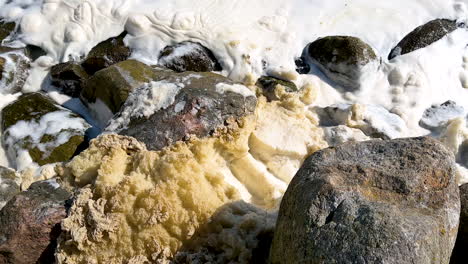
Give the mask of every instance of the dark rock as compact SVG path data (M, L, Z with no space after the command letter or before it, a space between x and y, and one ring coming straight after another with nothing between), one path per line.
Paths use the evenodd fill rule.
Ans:
M74 155L78 148L84 141L85 130L90 126L80 117L56 104L49 98L39 93L31 93L23 95L16 101L5 107L2 112L2 142L7 152L8 157L13 164L17 164L17 159L23 151L27 151L34 162L41 165L69 160Z
M75 63L71 62L57 64L52 67L50 72L52 84L57 87L59 91L70 96L74 97L78 97L83 87L84 82L88 79L88 75L84 69L79 65Z
M70 198L70 194L59 186L54 180L33 183L27 191L19 193L10 200L0 212L0 263L13 263L18 264L41 263L55 263L54 253L56 246L56 240L61 231L60 226L60 221L66 217L66 212L65 201Z
M456 21L452 20L444 19L435 19L423 25L418 27L411 32L402 39L391 51L388 57L389 61L390 60L400 55L406 54L411 52L425 47L430 45L435 42L443 38L443 37L457 29L457 25Z
M311 68L310 67L307 63L305 59L301 57L295 59L296 69L296 71L300 74L305 74L309 73Z
M90 108L91 112L103 127L113 115L118 112L123 104L126 100L130 92L143 84L154 80L157 76L155 70L146 64L133 60L127 60L113 65L96 73L85 82L80 97L85 104ZM107 111L102 110L103 107L108 107Z
M160 55L159 59L158 64L169 69L179 72L191 71L198 72L202 72L221 71L222 69L219 63L211 51L205 47L200 44L191 42L183 42L172 46L168 46L163 49Z
M187 139L192 135L204 137L212 133L215 129L224 125L229 120L234 120L253 112L256 105L256 99L254 95L247 87L233 83L225 77L212 73L200 73L186 72L184 73L167 73L166 77L159 76L165 80L140 87L131 94L121 111L111 121L106 130L133 137L146 144L147 148L151 150L159 150L178 141ZM159 98L161 93L166 95ZM240 93L236 92L236 88L240 90ZM224 86L229 87L223 91Z
M14 31L16 24L13 22L9 22L1 21L0 24L0 45L1 45L3 40L9 36L10 36L13 31Z
M15 171L11 169L0 166L0 209L15 195L20 192L19 179L19 177Z
M123 33L116 37L110 38L100 43L91 50L82 64L83 68L91 75L100 70L108 67L116 63L127 60L130 56L131 52L129 48L125 46L123 40L127 33L123 31Z
M456 181L456 169L453 155L437 140L427 137L382 141L382 140L357 143L348 143L316 152L307 159L290 184L282 200L270 256L271 263L448 263L457 232L460 209L458 187Z
M15 93L21 91L27 78L29 75L30 64L31 62L29 58L24 55L21 50L15 50L5 53L0 53L0 90L4 93Z
M466 262L468 255L466 251L468 248L468 184L463 184L460 188L460 194L461 208L460 221L457 238L455 245L450 262L452 264L462 264Z
M286 81L278 79L273 77L264 76L260 78L257 81L256 85L262 88L263 92L263 93L267 98L270 101L279 100L275 92L277 88L278 84L284 87L287 92L293 92L298 91L298 89L295 84L289 81Z
M31 45L27 45L24 49L24 51L25 55L31 59L33 61L34 61L40 57L43 56L47 55L47 52L40 47L39 46Z
M309 44L308 53L313 62L332 80L350 90L354 90L360 88L360 77L364 71L370 71L370 69L363 70L365 66L374 64L377 65L377 57L373 49L367 44L358 38L349 36L330 36L321 38Z

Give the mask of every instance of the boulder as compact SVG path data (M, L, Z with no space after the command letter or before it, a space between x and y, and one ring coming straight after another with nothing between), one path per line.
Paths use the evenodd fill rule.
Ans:
M1 21L0 24L0 45L1 45L4 39L11 35L11 34L14 30L16 26L17 25L13 22L9 22Z
M468 249L468 184L463 184L460 188L460 196L461 208L460 221L457 238L455 245L450 262L452 264L462 264L466 262L467 256L465 250Z
M198 72L202 72L221 71L222 69L219 63L212 52L207 48L198 43L188 42L183 42L172 46L165 47L161 52L158 62L158 64L169 69L179 72L191 71Z
M430 45L435 42L441 39L448 34L452 32L458 28L456 21L447 19L435 19L423 25L418 27L411 32L402 39L391 51L388 57L389 61L390 60L400 55L406 54L411 52L425 47Z
M358 38L349 36L327 36L329 37L320 38L308 45L308 54L314 63L332 80L346 89L352 91L360 88L360 80L363 73L368 72L376 71L378 64L378 59L373 49L369 45Z
M147 148L151 150L159 150L178 141L188 139L193 135L199 137L207 136L230 120L234 120L251 113L255 110L256 100L254 93L244 86L234 83L225 77L214 73L203 73L186 72L168 74L163 80L152 82L137 89L132 93L118 114L110 121L106 131L113 132L133 137L146 144Z
M71 62L67 62L58 64L52 67L50 72L52 84L57 87L59 91L72 97L78 97L83 87L84 83L89 77L85 70L78 64Z
M289 185L281 203L270 256L271 263L443 263L448 263L457 233L460 212L459 193L456 181L456 169L453 155L437 140L426 137L382 141L378 140L356 143L348 143L316 152L306 160Z
M29 75L30 64L31 62L29 58L20 50L14 50L4 53L0 53L0 92L5 93L15 93L21 91L27 78Z
M29 159L41 165L69 160L78 151L81 144L85 142L85 131L90 127L85 120L68 110L56 104L50 99L40 93L31 93L20 96L18 100L6 106L2 112L2 142L7 152L8 157L12 163L19 166Z
M88 54L86 58L82 63L82 67L91 75L100 70L108 67L116 63L127 60L131 54L131 50L124 44L123 40L127 33L124 32L118 36L110 38L100 43L91 50Z
M135 60L129 60L117 63L107 68L97 72L85 82L80 97L84 103L88 106L92 114L103 128L111 117L119 111L121 107L126 100L130 92L144 84L156 79L158 75L153 68L145 64Z
M266 76L260 77L257 81L256 85L262 88L263 93L268 100L270 101L279 100L279 99L275 92L277 89L278 85L282 86L285 90L287 92L293 92L298 91L298 89L294 83L289 81L285 81L277 78Z
M14 170L1 166L0 167L0 209L15 195L19 192L20 192L20 180L19 176Z
M71 194L60 187L55 180L49 180L40 182L33 183L27 191L19 193L10 200L3 208L0 212L0 263L13 263L18 264L41 263L55 263L54 253L56 246L56 241L61 232L60 223L67 215L66 201L70 198Z
M462 117L466 114L463 106L457 105L454 101L450 101L450 100L440 105L435 105L425 110L419 124L422 127L432 131L439 131L447 126L449 122L457 118Z

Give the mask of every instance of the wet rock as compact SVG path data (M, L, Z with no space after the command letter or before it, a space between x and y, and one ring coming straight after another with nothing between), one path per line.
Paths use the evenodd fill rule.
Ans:
M271 263L448 263L457 232L460 210L458 189L456 181L454 156L440 143L434 139L426 137L381 141L370 141L358 143L348 143L316 152L306 160L290 184L281 204L270 257Z
M11 35L11 34L14 30L16 25L15 24L14 22L9 22L1 21L0 24L0 45L1 45L4 39Z
M468 184L463 184L460 188L460 197L461 207L460 222L458 231L457 238L455 245L450 262L452 264L460 264L465 263L467 258L466 251L468 247Z
M20 183L19 177L15 171L11 169L1 166L0 167L0 209L2 209L5 204L15 195L20 192L20 186L19 181Z
M27 78L29 75L30 64L31 62L29 58L25 56L21 50L15 50L5 53L0 53L0 92L7 93L15 93L21 91Z
M430 45L435 42L443 38L443 37L457 29L457 25L456 21L452 20L444 19L435 19L423 25L418 27L411 32L402 39L391 51L388 57L389 61L390 60L400 55L406 54L411 52L425 47Z
M308 50L308 54L314 63L331 79L348 90L355 90L359 88L361 76L366 72L371 72L377 69L378 65L377 57L373 49L369 45L358 38L349 36L328 36L317 40L309 44Z
M80 97L85 104L90 108L92 114L103 128L111 117L119 111L121 107L126 100L130 92L144 84L157 78L157 74L153 68L143 63L133 60L127 60L113 65L96 73L85 82Z
M343 125L354 128L360 129L366 135L373 138L391 139L401 137L404 132L407 128L405 123L398 115L391 113L380 105L346 104L338 104L322 108L315 108L316 113L319 115L320 121L320 125L328 127Z
M88 75L84 69L78 64L71 62L57 64L52 67L50 72L52 84L57 87L59 91L70 96L74 97L78 97L83 87L84 82L88 79Z
M147 148L151 150L159 150L178 141L187 139L191 136L203 137L213 133L215 129L224 125L229 120L237 119L253 112L256 105L256 97L247 87L234 83L225 77L212 73L202 73L187 72L168 74L163 80L149 83L135 90L130 96L120 112L110 121L106 130L133 137L146 144Z
M39 93L32 93L23 95L16 101L5 107L2 112L2 141L3 145L7 151L7 155L11 163L19 166L29 159L41 165L69 160L79 148L84 141L85 130L90 127L83 119L70 111L57 105L49 98Z
M456 118L465 116L465 111L463 107L458 105L453 101L448 101L440 105L435 105L430 108L426 109L421 120L420 119L419 125L424 128L428 129L432 131L438 131L441 129L446 127L450 121Z
M131 52L129 48L125 46L123 40L127 33L123 31L123 33L116 37L110 38L100 43L91 50L82 64L82 67L91 75L100 70L108 67L116 63L127 60L130 56Z
M285 91L289 92L293 92L298 91L298 89L294 83L289 81L286 81L272 77L266 76L260 77L257 81L256 85L262 88L263 92L263 93L267 98L270 101L279 100L279 99L275 92L278 86L279 85L283 87L284 87Z
M299 74L305 74L309 73L310 69L311 69L309 65L308 65L306 61L303 57L295 58L296 70Z
M179 72L191 71L198 72L202 72L221 71L222 69L219 63L212 52L208 49L200 44L191 42L183 42L172 46L168 46L163 49L160 55L159 59L158 64L169 69Z
M39 182L33 183L27 191L19 193L10 200L3 208L0 212L0 263L13 263L18 264L41 263L55 263L54 253L56 246L56 240L61 231L60 224L61 220L66 217L66 201L72 195L63 189L53 180Z

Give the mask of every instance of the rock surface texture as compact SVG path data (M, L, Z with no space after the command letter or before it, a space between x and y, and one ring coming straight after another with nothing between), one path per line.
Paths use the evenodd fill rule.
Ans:
M60 233L60 221L66 217L66 200L70 198L71 194L62 189L54 180L33 183L27 191L19 193L10 200L0 212L0 263L4 264L9 263L21 264L38 263L54 263L54 253L56 246L56 240Z
M359 143L348 143L316 152L307 159L290 184L281 204L274 238L270 256L271 263L448 263L457 233L460 209L459 202L459 193L456 181L453 155L439 142L430 138L423 137L382 141L370 141Z
M52 67L50 72L52 84L57 87L59 91L67 95L74 97L78 97L83 87L84 82L86 81L89 76L83 68L78 64L71 62L57 64Z
M222 69L219 63L214 55L210 50L203 46L197 43L189 42L184 42L171 46L165 47L162 51L160 55L158 64L169 69L179 72L191 71L198 72L202 72L221 71Z
M332 80L343 87L348 90L357 90L360 86L360 78L364 72L372 72L376 65L378 65L377 56L374 51L369 45L358 38L349 36L329 36L327 37L321 38L309 44L308 49L308 54L314 63Z
M452 20L444 19L435 19L423 25L418 27L411 32L402 39L391 51L388 57L389 61L390 60L400 55L406 54L411 52L425 47L443 38L443 37L457 29L457 25L456 21Z
M467 254L466 250L468 249L468 184L463 184L465 185L460 186L460 194L461 208L460 221L458 233L456 242L451 259L450 264L461 264L467 262Z

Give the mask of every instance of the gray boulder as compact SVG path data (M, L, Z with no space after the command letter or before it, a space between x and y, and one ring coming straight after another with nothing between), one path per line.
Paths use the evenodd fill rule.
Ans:
M456 21L447 19L435 19L423 25L418 27L411 32L402 39L391 51L388 57L389 61L390 60L400 55L406 54L411 52L425 47L430 45L435 42L443 38L443 37L457 29L457 25Z
M360 79L364 72L371 72L376 70L378 65L378 59L373 49L369 45L358 38L349 36L327 36L329 37L320 38L308 45L308 55L317 66L332 80L343 87L348 90L357 90L360 86Z
M203 137L212 133L215 129L224 125L229 120L234 120L254 112L256 104L256 97L247 87L234 83L225 77L214 73L196 73L192 72L176 73L168 73L160 72L159 78L164 78L160 81L152 82L137 89L132 93L120 111L110 122L106 130L110 132L116 132L122 135L131 136L146 144L147 148L151 150L159 150L178 141L187 139L191 136Z
M90 127L85 120L68 110L56 104L49 98L39 93L31 93L20 96L18 100L6 106L1 113L2 117L2 141L3 145L7 151L7 155L12 164L18 165L18 161L25 159L24 153L28 153L32 161L42 165L69 160L78 151L81 144L85 142L85 131Z
M72 195L60 187L55 180L49 180L40 182L33 183L27 191L19 193L10 200L3 208L0 212L0 263L30 264L31 263L55 263L54 253L56 246L56 241L61 232L60 223L66 216L66 202Z
M127 33L124 32L118 36L110 38L100 43L91 50L88 54L86 58L82 63L82 67L91 75L100 70L108 67L116 63L127 60L131 54L131 50L124 44L123 40Z
M66 62L55 65L51 68L50 75L52 84L61 92L72 97L79 97L80 93L83 88L84 83L89 77L85 70L78 64L71 62Z
M466 251L468 248L468 184L463 184L465 185L460 186L460 194L461 208L460 221L457 238L455 246L452 255L450 263L453 264L461 264L466 263L467 255Z
M222 69L219 63L212 52L208 49L200 44L191 42L183 42L172 46L168 46L163 49L158 60L158 64L169 69L179 72L191 71L198 72L202 72L221 71Z
M460 208L458 187L456 181L456 169L453 155L437 140L425 137L382 141L382 140L357 143L348 143L316 152L307 159L288 187L281 204L270 256L272 263L448 263L454 245L458 227Z

